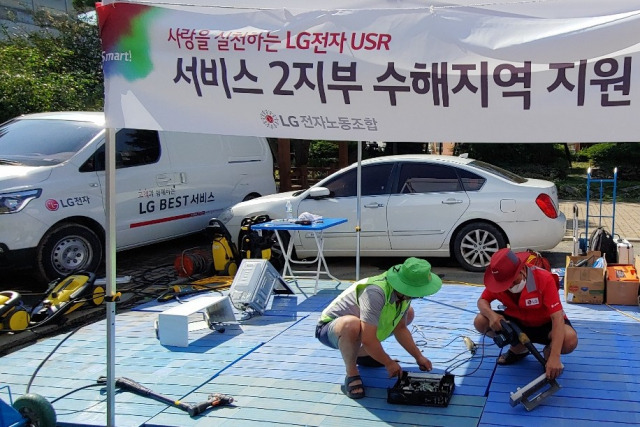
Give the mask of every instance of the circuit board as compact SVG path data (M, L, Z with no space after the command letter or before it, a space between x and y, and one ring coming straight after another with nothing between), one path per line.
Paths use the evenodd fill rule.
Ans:
M404 371L402 375L393 387L388 389L388 403L414 405L444 407L448 406L455 387L454 379L454 375L450 374L412 373Z

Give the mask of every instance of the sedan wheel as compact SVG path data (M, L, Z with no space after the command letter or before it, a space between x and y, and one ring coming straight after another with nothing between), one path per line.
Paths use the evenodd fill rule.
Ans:
M454 243L454 254L457 261L465 270L475 272L483 272L489 264L491 256L500 249L506 247L506 242L504 237L500 231L494 226L486 223L472 223L465 226L457 233Z

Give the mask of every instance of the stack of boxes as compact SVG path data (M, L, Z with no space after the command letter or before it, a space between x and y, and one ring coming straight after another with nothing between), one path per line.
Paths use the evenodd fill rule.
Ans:
M639 305L638 293L640 284L637 271L640 267L640 256L635 256L635 264L606 264L600 253L593 251L581 256L568 256L565 272L564 283L565 298L568 303L625 305ZM598 259L602 259L595 268L594 264Z

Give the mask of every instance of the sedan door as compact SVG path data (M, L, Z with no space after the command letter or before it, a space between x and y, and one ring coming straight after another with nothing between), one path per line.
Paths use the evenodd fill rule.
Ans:
M347 218L348 222L328 229L323 232L324 238L324 253L337 252L350 254L355 253L356 245L357 205L357 168L351 168L322 185L330 190L330 197L318 200L306 199L300 203L297 213L308 212L325 217ZM390 178L394 163L383 163L363 166L361 179L362 183L361 198L361 226L360 241L362 251L373 251L390 250L390 245L387 228L387 205L389 200ZM302 248L315 251L316 246L312 233L304 233L300 236Z
M470 201L459 180L455 168L449 166L431 163L419 162L404 162L400 166L398 185L394 193L390 196L388 210L388 223L391 246L392 250L434 250L442 247L451 230L469 206Z

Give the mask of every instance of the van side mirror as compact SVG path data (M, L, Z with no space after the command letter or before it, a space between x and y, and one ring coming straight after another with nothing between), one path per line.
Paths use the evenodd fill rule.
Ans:
M325 187L311 187L309 191L308 197L313 199L317 199L325 197L329 197L330 193L329 189Z

